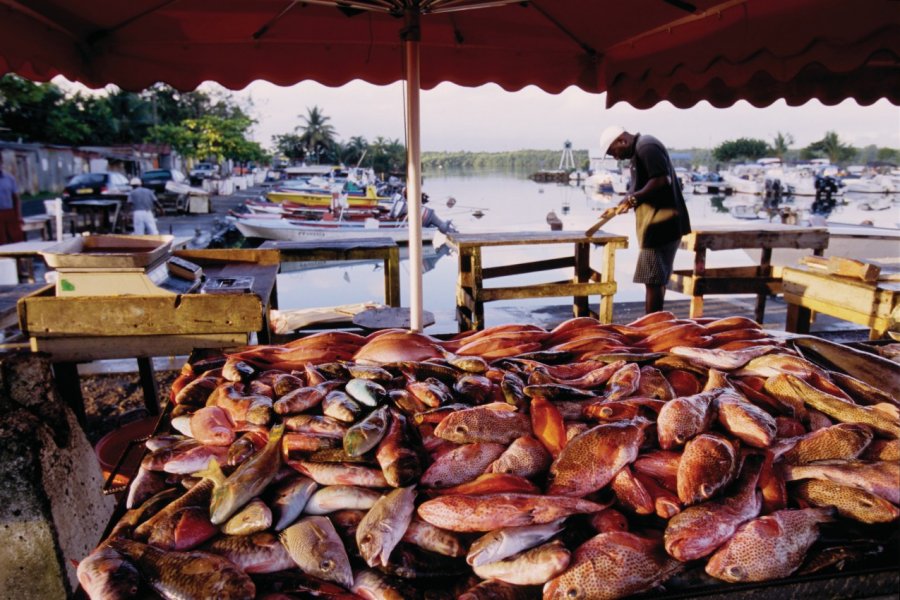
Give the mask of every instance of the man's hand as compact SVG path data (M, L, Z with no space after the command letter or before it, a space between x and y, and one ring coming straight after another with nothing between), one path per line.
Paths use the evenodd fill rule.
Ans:
M637 202L634 196L628 196L621 202L615 207L615 214L624 214L637 205Z

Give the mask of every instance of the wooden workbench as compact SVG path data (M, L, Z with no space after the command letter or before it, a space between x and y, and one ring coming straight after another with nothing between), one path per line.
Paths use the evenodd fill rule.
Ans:
M771 265L773 248L809 249L813 254L821 256L828 245L829 234L826 228L819 228L773 224L748 226L709 226L696 230L682 238L681 248L695 253L693 270L675 270L667 286L670 289L691 296L690 317L694 318L703 316L703 296L709 294L757 294L755 317L758 322L763 323L767 295L781 293L781 269ZM761 249L760 265L746 267L706 268L707 251L730 250L737 249Z
M400 307L399 256L399 248L395 241L388 237L362 238L352 240L328 240L304 242L266 241L259 249L276 250L280 253L280 263L300 262L333 261L382 260L384 265L385 304L392 307Z
M196 293L158 296L121 295L115 296L55 296L55 286L49 285L18 301L19 328L29 338L32 350L50 353L60 391L83 423L84 411L76 363L115 358L137 358L146 405L151 412L158 412L158 395L152 369L151 357L190 354L194 349L232 347L248 343L250 334L256 332L262 342L268 340L267 314L278 268L278 254L272 250L223 250L181 250L173 253L200 265L208 277L234 278L248 276L254 277L251 293L215 294Z
M456 304L460 331L484 328L484 303L499 300L569 296L574 297L573 310L575 316L594 316L608 324L612 319L613 297L617 289L614 277L615 265L615 251L627 247L627 237L601 232L589 238L583 232L561 231L533 231L466 234L452 233L447 235L448 243L458 251L459 268ZM571 244L574 248L571 254L557 258L486 268L482 266L482 249L509 246L558 245ZM574 267L573 279L521 286L485 288L484 281L493 278L551 270ZM591 244L603 247L600 271L590 267ZM589 310L589 295L600 295L599 312Z
M893 324L894 319L900 318L900 282L890 282L886 281L866 282L854 278L841 276L805 267L785 267L782 274L784 298L788 305L785 330L800 333L809 333L812 310L816 312L870 327L870 339L880 339Z

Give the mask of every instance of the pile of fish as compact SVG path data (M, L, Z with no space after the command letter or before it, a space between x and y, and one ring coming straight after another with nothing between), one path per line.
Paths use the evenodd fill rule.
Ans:
M386 330L365 337L347 332L320 333L280 346L255 346L186 367L172 389L171 432L148 439L145 457L129 488L126 513L99 547L78 565L79 580L91 599L127 598L151 590L166 598L328 598L597 599L622 597L657 588L771 580L832 567L878 551L878 546L823 544L823 530L875 527L896 537L900 500L900 366L882 358L814 338L798 338L789 345L744 317L685 320L660 311L623 326L576 317L549 331L533 325L505 325L444 340L406 331Z

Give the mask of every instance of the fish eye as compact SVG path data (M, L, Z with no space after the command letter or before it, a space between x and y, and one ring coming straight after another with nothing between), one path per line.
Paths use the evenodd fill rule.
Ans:
M320 570L324 571L328 571L332 570L334 566L334 562L330 559L324 559L319 565Z
M467 427L463 425L458 425L456 428L456 432L459 433L466 433L467 431Z
M574 587L570 588L566 591L566 597L574 599L579 597L579 592L578 588Z
M364 535L362 539L362 542L367 544L371 542L372 540L372 535L368 533Z
M728 575L734 579L744 579L745 574L743 568L736 565L734 565L727 568Z

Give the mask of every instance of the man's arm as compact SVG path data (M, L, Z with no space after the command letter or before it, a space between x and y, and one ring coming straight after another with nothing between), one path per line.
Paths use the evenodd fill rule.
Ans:
M648 194L652 194L656 190L671 185L669 176L658 176L650 179L641 189L636 191L624 199L616 208L617 213L621 214L636 206L641 203L642 199L646 198Z

